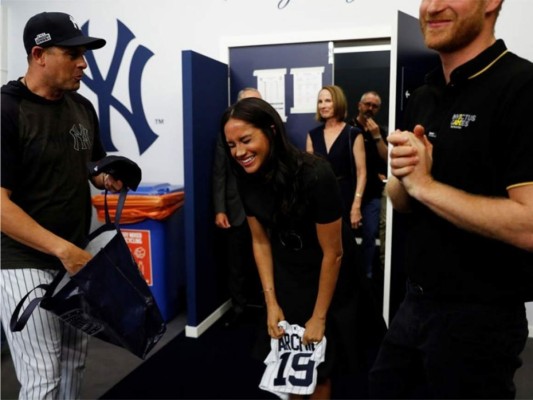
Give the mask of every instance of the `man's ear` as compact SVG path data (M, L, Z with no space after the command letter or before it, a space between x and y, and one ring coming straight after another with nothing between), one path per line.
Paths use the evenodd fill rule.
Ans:
M485 8L485 12L487 13L491 13L494 12L500 7L504 0L487 0Z
M40 64L42 64L43 61L42 61L44 53L45 53L45 49L39 46L36 46L32 47L30 55L32 60Z

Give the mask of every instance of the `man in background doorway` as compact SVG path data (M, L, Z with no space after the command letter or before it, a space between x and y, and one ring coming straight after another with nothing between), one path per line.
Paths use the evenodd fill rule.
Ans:
M213 198L215 214L215 225L221 229L224 238L223 251L227 268L227 283L232 305L232 309L224 324L228 327L238 324L242 319L246 307L257 288L257 298L259 298L260 287L252 254L251 236L244 209L238 192L237 183L222 141L222 136L218 135L216 146L213 173ZM248 87L241 90L238 94L237 101L249 97L262 98L260 93L256 88Z
M361 205L362 221L361 231L363 255L363 265L367 278L373 278L376 245L376 241L380 227L380 217L383 192L387 171L387 155L386 130L378 125L375 118L381 108L381 98L377 92L370 91L363 94L358 104L358 114L350 122L361 130L363 134L366 159L367 181Z

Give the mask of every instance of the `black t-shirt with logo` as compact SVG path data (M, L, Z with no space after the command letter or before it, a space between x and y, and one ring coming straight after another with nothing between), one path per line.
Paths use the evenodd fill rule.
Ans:
M2 187L12 191L11 199L43 227L79 246L83 244L90 227L91 215L90 190L88 179L87 162L98 160L106 155L100 142L97 116L93 106L86 98L74 92L67 92L61 100L51 101L34 94L18 81L12 81L2 87L1 147ZM2 268L40 267L45 268L60 268L61 264L58 259L27 247L2 233L1 246Z

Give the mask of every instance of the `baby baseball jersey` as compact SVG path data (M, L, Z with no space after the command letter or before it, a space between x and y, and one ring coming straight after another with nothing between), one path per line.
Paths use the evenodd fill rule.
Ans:
M290 394L308 395L313 393L316 387L317 373L317 366L325 360L326 342L325 336L319 343L313 343L303 344L302 340L305 329L298 325L292 325L285 321L280 321L279 326L285 330L284 336L279 339L271 339L271 350L264 362L266 367L259 386L263 390L271 392L275 394L282 399L288 399Z

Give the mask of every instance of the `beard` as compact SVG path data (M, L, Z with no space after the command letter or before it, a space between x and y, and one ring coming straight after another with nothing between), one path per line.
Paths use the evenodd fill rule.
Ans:
M374 112L370 110L367 111L363 113L363 114L366 119L374 118Z
M483 28L484 22L484 3L480 1L476 0L478 7L472 13L461 18L453 18L453 25L444 29L432 30L429 26L424 17L420 17L420 24L426 46L431 49L444 53L450 53L461 49L467 46L479 35Z

